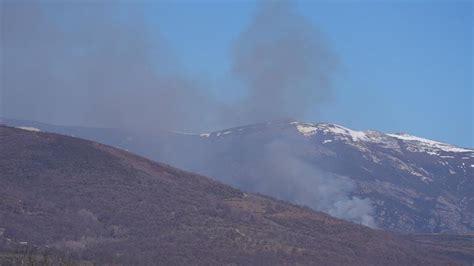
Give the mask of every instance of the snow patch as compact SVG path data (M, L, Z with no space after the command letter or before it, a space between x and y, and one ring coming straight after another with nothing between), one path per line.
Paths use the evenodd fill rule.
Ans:
M427 139L414 136L407 134L402 133L400 134L388 134L386 135L417 145L413 148L419 152L426 152L432 155L440 155L438 151L453 152L474 152L474 150L462 148L447 144Z
M334 140L325 140L321 143L324 144L329 143L333 141Z
M306 123L292 122L289 124L296 125L297 130L305 136L314 136L319 130L325 134L332 134L336 135L336 139L341 140L363 141L367 141L371 139L367 135L368 133L361 131L357 131L346 128L338 125L332 124L326 124L322 123L317 125Z
M335 126L331 129L334 133L338 133L343 135L347 135L351 137L353 141L358 141L369 140L365 132L352 130L341 126L333 125Z
M41 130L37 128L33 127L23 126L18 126L20 127L15 127L17 128L30 131L36 132L40 132Z
M297 124L296 126L297 130L305 136L311 136L316 134L318 129L317 127L312 125L306 124Z
M169 132L182 135L197 135L194 133L184 132L178 131L174 131L170 130Z
M318 126L322 132L323 131L326 134L331 134L331 133L337 136L337 139L344 140L351 140L355 142L362 141L369 141L372 139L368 136L370 132L358 131L347 128L344 127L339 125L333 124L319 124Z

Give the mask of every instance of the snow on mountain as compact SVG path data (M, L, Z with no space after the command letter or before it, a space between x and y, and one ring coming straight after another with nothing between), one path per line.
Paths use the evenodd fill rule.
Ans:
M386 134L392 137L405 141L416 147L411 150L418 152L426 152L433 155L440 155L438 151L453 152L466 152L470 153L474 152L474 149L468 149L457 147L452 145L431 140L414 136L408 134L402 133L398 133L396 134ZM472 153L470 157L474 157Z
M360 141L369 140L368 134L365 132L352 130L335 124L322 123L318 124L303 123L297 122L293 122L289 124L296 125L297 130L307 137L317 134L318 132L322 132L324 134L333 134L337 136L339 140L344 140Z
M36 132L40 132L41 130L37 128L33 127L25 126L17 126L19 127L15 127L17 128L30 131Z
M408 150L415 152L424 152L431 155L443 156L440 152L471 153L467 156L474 157L474 149L463 148L448 144L402 133L392 134L385 134L375 131L357 131L339 125L326 123L320 123L316 124L296 122L291 122L290 124L295 126L298 131L306 137L311 137L317 134L329 135L334 137L334 140L338 140L356 142L365 142L390 144L390 138L394 138L400 140L409 145ZM322 142L327 143L333 141L331 140L325 140ZM393 144L391 148L396 148Z
M202 174L214 177L225 183L247 190L271 195L297 203L310 206L313 201L319 204L329 197L324 196L327 186L333 183L332 178L349 181L355 186L344 187L352 194L343 193L343 202L350 203L347 199L369 199L374 209L374 219L378 227L403 232L459 232L474 231L474 149L463 148L406 134L386 134L375 131L359 131L329 123L304 123L291 120L266 122L199 134L168 131L159 136L141 135L113 129L103 129L53 126L34 122L8 120L4 119L3 123L17 127L31 127L43 131L75 136L100 142L124 149L147 157ZM288 151L295 155L290 158L278 156L279 151ZM302 169L317 169L317 171L300 171ZM327 183L320 183L322 175Z
M267 154L262 154L268 147L272 149L276 147L292 151L306 164L318 169L325 175L348 177L358 185L354 194L360 198L369 199L374 205L376 225L382 228L404 232L436 232L451 231L462 232L474 230L474 150L404 134L387 134L371 130L359 131L329 123L306 123L294 121L272 121L208 133L199 137L200 151L207 151L205 165L197 168L188 167L204 174L220 177L227 182L244 189L253 189L267 194L267 186L271 186L275 195L285 195L286 199L301 203L297 198L303 196L311 199L312 194L306 192L305 187L311 187L311 181L304 181L296 188L294 177L289 178L292 182L284 178L281 186L270 181L256 190L251 183L261 184L266 181L259 177L255 173L268 156L275 154L274 150ZM282 141L288 145L281 146ZM290 193L298 191L297 195Z

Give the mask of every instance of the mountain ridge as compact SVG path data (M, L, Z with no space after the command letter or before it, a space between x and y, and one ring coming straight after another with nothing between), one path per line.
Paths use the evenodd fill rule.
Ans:
M2 150L0 157L0 191L3 196L0 206L0 222L2 229L0 248L7 252L17 244L26 243L37 246L48 246L67 253L74 259L127 265L163 263L168 264L192 263L196 264L223 263L246 264L250 263L295 264L310 264L319 263L327 265L340 264L373 265L419 264L424 263L439 264L468 265L474 255L457 244L437 255L438 250L431 246L442 247L429 240L430 245L349 223L312 210L260 195L245 193L208 178L167 166L109 146L85 140L55 134L23 130L0 126L0 143Z
M359 222L364 218L368 225L373 218L376 227L401 232L435 233L440 232L472 232L474 228L474 150L454 146L407 135L385 134L375 131L356 131L338 125L326 123L315 124L298 122L293 120L284 120L254 124L207 133L196 134L168 132L158 136L141 135L123 131L91 131L83 132L69 128L63 133L75 135L94 140L132 151L144 156L218 179L241 189L271 195L278 198L313 207L340 217L345 213L356 211L348 220ZM335 197L317 189L312 192L309 187L322 186L336 187ZM286 165L285 169L275 172L274 168L279 165ZM268 173L280 176L275 183ZM10 123L15 126L35 126L31 124ZM274 158L276 154L284 154L283 158ZM307 171L298 170L287 172L294 167Z

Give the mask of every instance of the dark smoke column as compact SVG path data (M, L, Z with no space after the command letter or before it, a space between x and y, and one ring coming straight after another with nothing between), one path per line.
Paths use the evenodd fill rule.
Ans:
M260 5L255 17L248 28L240 34L234 48L234 59L232 67L233 73L245 83L248 94L241 108L242 122L250 122L290 117L299 118L311 111L315 111L320 103L328 99L331 87L331 80L337 65L337 61L334 55L326 45L322 35L307 19L296 13L294 7L288 2L265 2Z

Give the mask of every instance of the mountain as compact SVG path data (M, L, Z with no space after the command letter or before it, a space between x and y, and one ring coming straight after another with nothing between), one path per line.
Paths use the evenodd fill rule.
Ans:
M474 230L474 150L454 146L404 134L385 134L374 131L356 131L337 125L324 123L312 124L289 121L280 121L235 128L194 137L199 144L186 146L199 148L198 161L187 165L180 164L179 160L171 163L211 176L221 177L223 181L243 189L260 192L309 206L349 220L359 217L360 222L364 223L364 214L373 217L375 226L390 230L405 232L468 232ZM351 204L355 203L355 199L368 200L373 211L366 210L359 214L348 216L352 208L336 208L341 201ZM345 198L324 195L324 190L318 190L318 186L334 189L334 194L345 194ZM181 154L193 153L190 148ZM356 209L365 204L357 204Z
M163 132L151 135L112 130L113 134L93 129L86 131L68 128L70 134L102 142L138 153L149 158L169 163L175 166L212 177L243 190L262 193L310 207L350 221L393 231L427 233L452 232L474 232L474 150L455 146L405 134L386 134L375 131L356 131L338 125L326 123L312 124L286 120L262 123L202 134L191 134L175 132ZM12 126L35 126L25 121L19 122L6 121Z
M325 214L260 195L243 192L207 178L146 159L112 147L85 140L59 135L0 126L0 222L0 251L13 252L18 246L27 245L57 250L77 260L129 265L146 264L319 264L329 265L340 264L362 265L469 264L474 258L474 253L464 242L474 240L461 235L463 244L439 245L431 238L411 239L406 236L398 236L333 218Z

